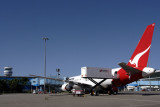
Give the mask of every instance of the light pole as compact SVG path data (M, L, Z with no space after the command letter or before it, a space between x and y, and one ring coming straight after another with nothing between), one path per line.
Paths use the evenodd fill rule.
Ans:
M58 78L59 80L60 72L59 74L60 70L59 68L55 70L58 72Z
M44 63L44 74L45 78L44 79L44 92L45 94L45 90L46 78L46 41L49 40L47 37L44 37L43 39L45 42L45 50Z
M60 69L58 67L56 70L58 74L58 78L59 80L60 73ZM58 84L56 85L59 85L59 81Z

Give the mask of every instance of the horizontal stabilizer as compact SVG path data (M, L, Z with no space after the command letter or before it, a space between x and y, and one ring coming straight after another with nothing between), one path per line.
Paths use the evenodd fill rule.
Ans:
M143 72L137 69L127 65L126 63L122 62L118 64L120 66L129 74L131 75L136 74L141 72Z

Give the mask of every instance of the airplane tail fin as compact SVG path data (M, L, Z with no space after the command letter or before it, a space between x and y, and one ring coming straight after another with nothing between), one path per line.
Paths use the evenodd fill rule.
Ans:
M151 45L152 38L154 29L155 23L152 24L147 26L147 27L138 44L134 52L129 61L127 65L128 65L135 68L142 67L146 67L147 65L149 54L150 49Z

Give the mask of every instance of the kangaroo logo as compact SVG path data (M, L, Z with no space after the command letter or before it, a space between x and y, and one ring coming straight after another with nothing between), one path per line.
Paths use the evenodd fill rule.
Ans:
M133 59L134 60L129 60L130 64L132 65L136 65L137 68L138 66L139 59L142 57L140 56L142 56L150 49L151 45L147 48L147 49L140 53L136 55Z

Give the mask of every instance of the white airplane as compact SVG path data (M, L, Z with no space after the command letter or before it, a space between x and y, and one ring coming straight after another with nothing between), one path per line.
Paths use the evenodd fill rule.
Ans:
M91 93L91 95L99 95L100 92L105 92L109 94L117 94L118 90L118 88L116 87L124 86L129 83L133 82L146 77L150 75L151 74L156 72L156 69L148 67L147 66L148 58L151 46L151 43L154 29L155 23L152 24L147 26L147 27L138 44L135 50L128 63L127 64L123 62L118 64L121 67L119 68L111 69L111 73L113 76L118 75L118 78L95 78L97 77L89 78L83 78L83 76L81 75L68 78L64 81L67 82L63 84L61 88L64 91L69 91L69 93L72 89L79 90L83 90L83 91ZM36 75L31 75L34 76Z
M147 66L148 58L151 45L152 38L155 24L148 25L146 29L135 50L133 54L128 63L128 64L121 62L123 63L119 63L120 68L116 68L111 70L113 76L118 74L119 78L117 79L100 79L96 78L94 79L86 78L82 78L82 75L72 77L68 78L68 82L62 85L61 89L64 91L70 91L73 89L81 89L90 92L95 91L95 94L98 95L100 91L105 91L109 93L109 94L113 93L117 94L118 90L117 87L123 86L134 81L138 81L139 79L144 78L157 71L156 70L156 69L148 67Z

